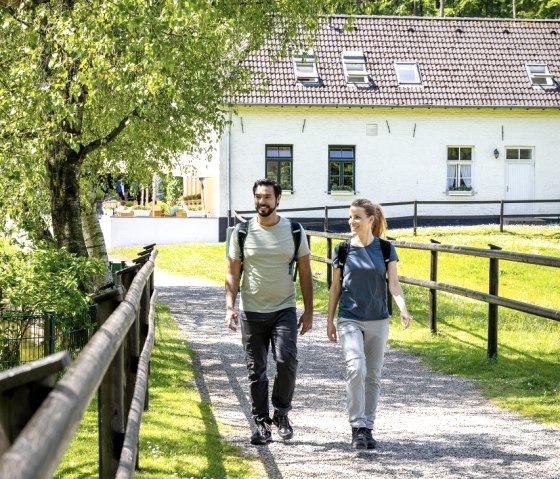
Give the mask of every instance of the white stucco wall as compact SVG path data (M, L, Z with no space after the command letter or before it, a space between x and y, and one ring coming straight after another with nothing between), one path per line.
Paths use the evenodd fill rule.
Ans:
M356 108L304 107L240 107L228 132L222 138L220 146L220 215L226 216L229 205L237 211L253 209L251 189L254 181L265 176L265 144L293 144L293 166L294 194L282 198L281 208L298 208L349 204L354 197L366 197L382 203L420 200L468 201L505 199L506 147L529 147L534 149L534 199L560 198L560 111L538 110ZM353 145L356 153L356 196L336 197L327 193L328 145ZM473 196L448 196L446 192L447 146L469 146L473 148L472 178L474 189ZM455 204L451 206L419 205L419 215L473 214L499 214L499 205ZM408 207L390 207L389 216L411 216L413 208ZM544 204L537 207L542 212L559 210L559 204ZM377 124L378 136L365 136L368 124ZM501 152L497 160L493 153L495 147ZM347 211L341 210L340 215L345 216Z
M191 243L214 243L218 242L219 227L217 218L150 217L122 217L103 215L100 222L107 248L111 248L135 246L141 246L154 243L161 245Z

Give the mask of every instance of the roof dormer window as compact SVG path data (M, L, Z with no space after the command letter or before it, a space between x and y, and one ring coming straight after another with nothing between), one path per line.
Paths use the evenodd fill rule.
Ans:
M343 69L347 83L361 85L369 84L369 79L366 67L365 57L362 51L342 51L342 57Z
M293 64L295 77L297 82L308 83L317 83L319 80L316 62L313 49L293 56Z
M544 64L527 64L526 67L529 77L532 86L537 87L550 87L554 86L553 76L549 70L548 65Z
M399 85L413 85L413 86L422 84L418 64L415 62L395 62L395 68Z

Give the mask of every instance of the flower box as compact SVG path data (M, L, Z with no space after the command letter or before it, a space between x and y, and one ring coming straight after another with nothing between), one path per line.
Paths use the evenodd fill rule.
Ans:
M150 213L150 210L142 209L135 209L134 212L134 216L141 217L148 217Z

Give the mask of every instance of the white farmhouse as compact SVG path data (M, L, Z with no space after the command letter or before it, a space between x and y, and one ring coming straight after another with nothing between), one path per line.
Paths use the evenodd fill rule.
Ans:
M279 180L284 190L280 209L348 205L355 197L366 197L386 205L397 202L444 201L452 204L419 204L419 214L436 217L470 215L497 217L500 211L499 200L556 200L560 199L560 20L522 20L359 16L330 18L318 33L314 46L306 51L293 50L281 55L273 45L246 60L247 66L255 73L253 92L235 97L231 125L219 142L220 177L217 199L222 219L233 211L253 210L251 188L255 179L267 177ZM505 204L506 214L538 213L559 215L560 202ZM389 218L412 216L411 205L385 207ZM322 216L322 212L290 212L293 217ZM344 217L347 211L339 210L338 216Z

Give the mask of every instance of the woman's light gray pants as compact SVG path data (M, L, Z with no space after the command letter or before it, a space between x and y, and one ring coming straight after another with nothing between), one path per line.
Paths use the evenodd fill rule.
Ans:
M356 428L363 427L373 429L380 392L383 362L389 329L389 319L364 321L339 318L337 324L338 336L346 364L347 372L346 380L347 398L347 406L350 425Z

